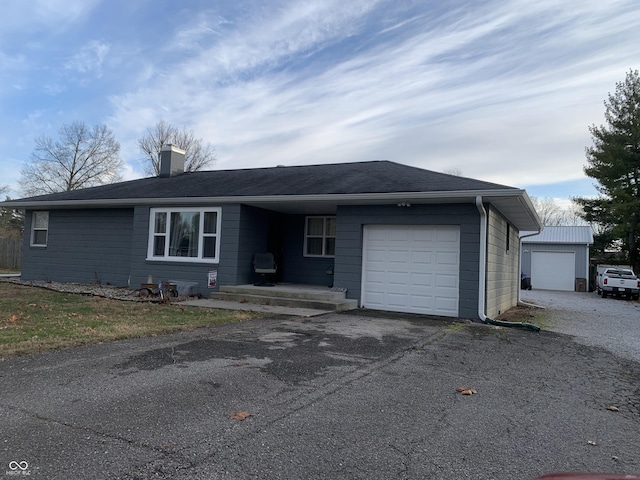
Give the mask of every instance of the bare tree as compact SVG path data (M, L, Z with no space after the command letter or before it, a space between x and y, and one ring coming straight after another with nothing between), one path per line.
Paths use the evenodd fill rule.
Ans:
M443 169L443 173L456 176L462 177L463 173L461 169L457 167L450 167Z
M124 162L119 158L120 145L115 139L112 131L103 124L89 128L84 122L74 122L60 127L58 141L44 135L35 139L35 147L29 163L25 164L21 171L20 185L26 195L35 195L74 190L114 182L121 180L120 172Z
M580 216L579 206L573 203L570 207L565 209L556 204L553 199L548 197L540 199L536 197L531 197L531 200L541 221L544 226L569 226L588 225Z
M212 165L215 161L215 148L210 144L204 144L202 140L195 137L194 131L185 128L179 129L161 119L153 128L148 128L146 134L138 140L139 150L145 154L144 172L150 176L157 176L160 172L160 152L163 145L170 144L174 144L185 151L185 171L190 172L202 170Z

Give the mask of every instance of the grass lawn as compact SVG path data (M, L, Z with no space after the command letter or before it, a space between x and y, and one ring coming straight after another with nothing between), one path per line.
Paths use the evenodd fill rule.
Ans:
M0 359L13 356L136 337L150 336L226 324L261 317L259 313L141 302L129 302L84 295L57 292L35 287L23 286L0 281Z

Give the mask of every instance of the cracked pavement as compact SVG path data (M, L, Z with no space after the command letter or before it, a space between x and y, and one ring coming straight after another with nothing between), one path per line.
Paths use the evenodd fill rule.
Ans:
M176 479L417 479L421 478L528 479L554 471L640 472L640 366L634 360L616 356L605 349L576 342L569 336L547 331L537 333L465 322L406 315L358 312L354 314L330 314L310 319L277 317L181 334L131 340L7 360L0 363L0 476L11 462L26 462L33 478ZM455 391L459 385L477 389L477 395L464 396ZM247 412L252 415L241 421L230 418L234 412ZM606 410L614 404L620 412Z

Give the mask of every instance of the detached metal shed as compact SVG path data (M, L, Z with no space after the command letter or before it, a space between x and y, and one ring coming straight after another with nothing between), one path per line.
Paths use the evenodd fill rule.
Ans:
M519 232L522 240L521 263L522 272L531 279L532 288L551 290L574 291L586 291L589 277L589 246L593 244L593 233L590 226L555 226L546 228L537 235L527 236L534 232Z

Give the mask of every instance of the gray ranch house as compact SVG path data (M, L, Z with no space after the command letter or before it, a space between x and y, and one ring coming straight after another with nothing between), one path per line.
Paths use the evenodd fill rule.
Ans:
M21 279L87 283L98 282L137 288L149 278L174 280L190 286L191 292L207 295L224 285L253 284L257 278L252 266L255 253L272 252L277 260L277 282L306 285L333 285L364 308L475 319L495 316L517 304L520 281L520 230L538 231L543 227L525 190L431 171L386 161L193 172L184 173L184 151L166 145L161 154L161 175L154 177L0 203L4 207L25 209L26 217Z

